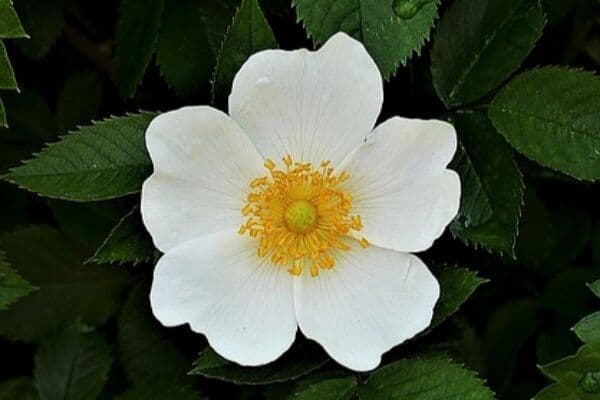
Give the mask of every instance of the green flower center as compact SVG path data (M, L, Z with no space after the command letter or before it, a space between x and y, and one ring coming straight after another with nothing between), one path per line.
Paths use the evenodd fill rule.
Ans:
M291 231L298 233L308 233L315 227L317 220L317 209L309 202L302 199L291 204L285 211L284 217L286 224Z

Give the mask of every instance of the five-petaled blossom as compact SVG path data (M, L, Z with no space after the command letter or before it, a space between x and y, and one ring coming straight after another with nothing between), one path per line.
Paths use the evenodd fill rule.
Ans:
M412 253L428 249L458 212L461 185L457 173L446 168L457 148L456 130L443 121L391 118L373 129L383 103L383 82L378 68L361 43L339 32L315 52L268 50L252 55L235 76L229 100L229 115L208 106L186 107L157 116L147 128L147 145L155 170L143 185L141 207L144 222L162 256L156 267L150 296L153 313L165 327L188 323L193 331L205 334L212 348L223 357L246 366L258 366L277 359L293 344L298 326L306 337L316 341L340 364L358 371L371 370L379 364L383 353L429 327L440 286L425 264Z

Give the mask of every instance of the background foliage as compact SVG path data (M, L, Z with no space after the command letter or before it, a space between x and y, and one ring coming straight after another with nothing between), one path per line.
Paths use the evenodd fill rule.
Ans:
M0 399L258 399L399 399L406 400L477 399L600 399L600 195L596 182L600 177L600 79L596 74L600 60L600 2L593 0L109 0L103 1L51 0L0 1L0 262ZM152 168L143 143L144 128L156 113L188 104L212 104L223 109L234 73L250 54L265 48L315 48L340 29L362 41L386 77L383 119L393 115L451 120L459 131L459 148L452 165L462 176L463 194L460 212L444 237L422 255L441 283L442 295L429 331L386 354L381 368L367 374L354 374L333 363L318 346L301 338L282 359L262 368L243 368L225 361L208 348L205 339L184 329L163 329L151 316L147 297L154 261L160 256L140 222L138 191Z

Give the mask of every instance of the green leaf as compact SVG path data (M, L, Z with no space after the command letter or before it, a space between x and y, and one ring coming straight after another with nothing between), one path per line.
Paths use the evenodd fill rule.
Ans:
M361 400L446 400L454 399L459 400L483 400L494 399L494 395L474 373L453 362L448 359L439 357L405 359L389 364L375 371L360 389L359 396Z
M114 59L115 69L115 80L121 94L125 97L132 97L141 80L154 52L163 16L164 0L121 0L116 35L116 47Z
M571 400L588 400L597 399L600 394L600 310L586 317L575 325L573 329L577 335L585 344L575 355L551 363L539 368L550 378L556 382L536 395L535 400L556 400L560 399ZM595 295L600 297L600 279L591 284L590 288Z
M489 116L495 126L511 145L526 156L544 166L561 171L578 179L593 180L600 178L600 116L597 111L600 107L600 78L589 72L558 67L547 67L526 72L513 79L495 98L489 110Z
M489 220L493 214L490 197L486 190L479 172L470 157L461 140L459 139L456 153L449 167L456 171L459 175L461 179L461 196L459 213L456 217L454 225L468 227L481 225Z
M357 388L357 383L356 378L352 376L339 378L327 379L317 382L313 382L296 390L289 397L290 400L346 400L352 398Z
M597 399L600 392L600 347L596 344L595 346L589 345L583 346L575 355L541 367L542 371L549 377L557 382L540 392L535 398L535 400L557 400L561 399L570 400L593 400Z
M478 113L458 113L451 118L456 127L462 148L469 158L473 169L478 175L482 185L482 189L489 199L492 210L492 215L485 223L475 226L466 226L463 222L470 219L466 217L454 221L451 226L452 232L462 240L476 246L482 246L492 251L514 255L514 251L523 195L523 184L521 174L512 156L511 150L485 117ZM463 201L461 208L461 215L481 215L481 211L474 208L468 209ZM461 176L462 182L467 182L468 176ZM475 203L465 203L471 207L477 207Z
M218 0L206 0L201 3L203 22L205 26L209 43L213 57L216 61L216 57L222 45L223 40L228 30L228 28L236 12L235 0L226 1Z
M224 97L229 93L234 76L245 61L253 54L261 50L273 48L277 47L277 43L272 31L266 19L261 10L257 0L243 0L228 30L218 54L216 67L214 72L213 85L213 97Z
M6 48L1 40L0 43L0 89L5 89L18 90L16 79L11 65L8 56Z
M14 378L0 382L0 400L38 400L39 398L35 386L30 378L20 377L22 378Z
M214 64L214 56L209 45L202 7L198 0L181 0L176 2L166 1L163 24L157 47L157 63L167 83L173 87L178 95L185 96L193 94L203 85L208 85L212 68Z
M102 99L102 87L96 72L84 71L71 76L66 82L60 93L58 98L57 117L59 128L63 133L82 123L88 123L95 117L99 110Z
M58 142L51 144L39 153L36 158L26 161L24 165L15 168L6 176L7 180L41 195L68 200L81 201L101 200L119 197L140 191L143 180L151 173L151 163L145 147L145 129L155 115L148 112L120 117L114 117L80 129L76 132L67 135Z
M190 387L171 382L154 382L127 391L124 393L116 397L115 400L195 400L200 400L202 397L195 390Z
M13 38L27 38L28 36L24 30L12 5L12 0L0 0L0 20L2 23L0 26L0 39Z
M150 236L143 225L140 214L139 208L136 207L124 216L111 231L92 257L92 261L99 263L131 263L134 265L141 263L149 262L156 259L160 253L155 249Z
M600 310L594 313L587 316L578 322L573 328L574 331L582 342L587 343L592 343L600 345Z
M485 334L486 350L487 378L493 387L500 391L505 389L515 369L518 354L527 340L535 333L538 324L537 317L538 308L536 301L529 299L521 299L508 302L497 308L493 314L489 316Z
M429 38L431 29L437 16L438 0L429 2L421 7L415 15L405 20L396 14L393 6L394 0L293 0L299 20L303 23L309 35L316 45L324 43L329 37L339 31L343 31L361 41L374 59L378 65L383 77L387 80L395 73L401 63L405 64L407 60L415 51L418 55L422 46Z
M453 2L442 18L434 37L431 57L432 79L436 91L447 107L456 106L474 101L484 96L497 87L517 69L541 36L545 21L545 17L538 0L458 0Z
M136 285L131 291L118 318L118 346L120 360L127 378L136 386L146 386L154 382L161 381L169 382L173 384L184 382L188 376L186 375L192 360L183 353L177 346L176 337L158 323L151 313L148 294L150 289L143 285Z
M18 44L23 54L33 59L39 59L46 55L54 44L60 35L63 21L63 14L62 10L63 4L63 0L28 0L16 2L15 6L21 19L23 26L30 36L30 40L19 41Z
M81 327L76 324L56 333L41 344L35 357L35 364L34 373L36 384L42 400L82 400L95 399L107 380L109 371L112 363L111 348L102 336L93 332L87 332Z
M306 342L302 342L286 353L278 360L270 364L260 367L243 367L224 359L209 348L202 352L198 360L194 363L194 367L190 374L201 375L207 378L220 380L237 384L252 385L263 385L294 380L319 368L327 362L328 358L318 346Z
M0 250L0 310L5 310L7 306L15 302L21 298L38 289L22 278L16 271L11 268L5 258L5 254Z
M57 327L78 317L85 323L100 325L116 312L120 304L120 296L127 281L126 275L118 269L105 266L82 265L85 253L72 238L46 226L33 226L2 236L0 240L14 269L24 278L39 289L0 313L0 334L11 338L29 342L44 338Z
M449 267L442 267L434 269L434 273L441 287L440 298L436 305L432 322L429 329L438 325L451 315L457 311L461 304L465 302L475 291L480 285L489 281L480 277L475 273L465 268Z

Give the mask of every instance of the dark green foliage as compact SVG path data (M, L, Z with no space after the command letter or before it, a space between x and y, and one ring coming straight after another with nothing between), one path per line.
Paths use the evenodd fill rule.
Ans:
M116 35L115 70L116 82L122 95L128 97L132 96L140 82L154 52L163 16L164 0L122 0L119 9L119 18Z
M429 38L431 29L437 16L438 0L432 1L425 4L410 18L403 18L397 15L398 7L393 7L395 0L293 0L298 16L315 44L321 44L338 31L343 31L361 40L378 65L384 78L388 79L393 76L400 65L405 63L414 53L419 54L423 45Z
M147 295L148 289L147 285L136 285L130 293L122 309L118 319L118 338L119 357L127 377L135 386L144 387L157 382L184 383L191 365L190 355L194 352L185 353L178 348L176 341L169 335L169 331L158 323L151 314L150 306Z
M150 174L151 163L144 145L144 134L147 126L154 116L151 112L108 119L83 128L62 138L59 142L51 144L31 160L11 171L6 179L27 189L47 196L61 199L81 201L100 200L122 196L140 191L142 180Z
M324 365L328 360L327 356L316 346L302 341L275 362L263 367L242 367L224 359L210 349L206 349L194 363L194 368L189 372L192 374L239 384L250 385L261 385L287 381L296 379L309 373Z
M92 257L93 261L99 263L128 263L137 264L151 261L157 259L160 253L155 249L151 238L145 229L142 223L139 208L136 207L122 218L113 228Z
M21 298L38 289L22 278L18 273L18 272L11 268L6 260L5 255L0 249L0 310L5 310L7 306Z
M452 120L456 127L461 146L454 163L469 158L470 168L456 168L466 186L458 218L451 227L453 233L468 243L506 254L513 255L521 209L523 186L521 174L512 156L510 149L486 118L478 113L462 113L453 115ZM488 203L477 199L486 196L493 214L483 222L480 216L488 211ZM480 223L473 225L473 220Z
M600 398L600 277L600 86L597 74L600 63L600 2L594 0L143 0L0 0L0 357L0 400L211 400L215 399L270 400L596 400ZM236 72L251 55L264 49L317 50L339 30L361 41L384 76L384 104L377 125L393 116L450 121L458 132L458 149L450 166L462 179L459 214L432 247L418 254L438 280L441 292L428 328L384 353L380 367L359 374L334 363L319 344L305 339L299 328L295 344L276 361L259 367L242 367L215 354L204 337L187 326L163 327L153 314L150 297L155 264L161 256L140 216L140 188L154 169L146 149L145 132L154 115L188 105L211 105L227 113L227 100ZM390 179L401 173L405 160L399 158L383 178ZM334 104L345 100L344 94L324 100ZM348 310L361 305L361 297L348 304ZM247 310L248 319L262 310Z
M589 72L556 67L550 67L528 71L520 75L508 84L496 97L491 106L489 114L495 126L511 145L526 156L543 165L563 172L579 179L592 180L600 178L600 116L597 111L600 106L600 78Z
M475 374L448 359L439 357L428 357L424 358L406 359L395 362L379 369L368 378L365 385L360 389L360 399L365 400L397 400L489 400L494 399L494 395Z
M174 88L177 94L187 96L195 93L202 85L206 85L211 76L211 72L214 65L214 56L209 45L207 28L201 3L197 0L182 0L177 2L167 1L165 5L164 19L157 48L157 62L164 77L168 84Z
M225 97L230 91L231 85L234 75L249 56L258 51L278 47L272 31L260 8L257 0L243 0L225 36L218 55L213 81L213 95L216 97Z
M120 303L120 297L127 278L122 272L106 266L82 265L86 255L72 238L44 225L19 230L1 237L2 245L12 266L21 276L39 289L31 293L4 311L0 311L0 335L25 341L35 341L43 339L56 328L79 317L86 323L95 325L104 323L117 309Z
M546 20L538 0L456 0L443 16L434 39L431 57L432 78L434 86L439 96L448 107L469 103L482 97L494 89L517 69L541 35Z
M30 38L29 40L20 41L19 46L22 52L28 57L35 59L39 59L45 56L50 50L58 38L60 34L63 21L63 0L23 0L16 2L15 6L24 28Z
M76 324L55 333L42 342L35 357L35 364L34 373L36 384L41 400L82 400L93 399L97 397L108 377L108 373L113 360L111 347L102 336L83 326Z

